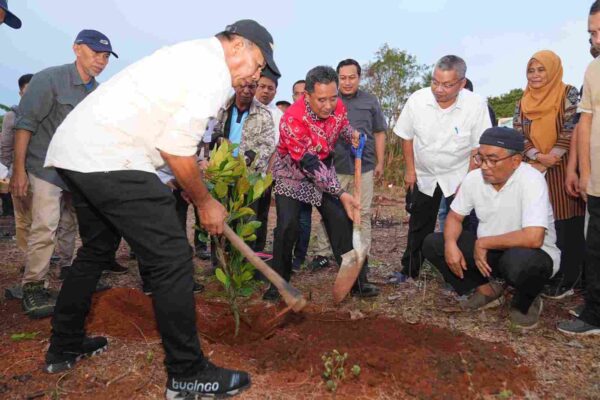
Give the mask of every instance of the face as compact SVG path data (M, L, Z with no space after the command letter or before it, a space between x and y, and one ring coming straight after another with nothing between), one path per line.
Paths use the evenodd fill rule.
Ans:
M357 92L360 82L360 76L358 73L358 68L354 65L350 65L348 66L344 66L340 68L338 76L339 76L339 90L342 94L346 96L353 95Z
M304 93L305 89L305 83L297 83L293 88L293 102L296 102L299 97Z
M261 71L266 65L265 60L258 46L254 45L240 37L235 37L230 41L231 50L227 55L226 60L232 79L232 87L244 86L251 83L255 83L259 80Z
M25 93L27 90L29 84L28 83L26 84L20 89L19 94L22 97Z
M267 105L271 103L275 97L277 88L276 87L275 82L268 78L263 76L259 79L257 88L256 92L256 96L257 100L261 102L262 104Z
M600 49L600 13L593 14L588 17L588 33L589 31L592 46L596 48L596 49Z
M500 185L505 183L519 166L523 157L519 153L509 157L510 153L504 148L488 145L481 145L478 151L478 155L482 158L483 161L480 166L484 181L489 184L496 185Z
M539 61L532 59L528 66L527 72L527 76L528 84L531 88L536 89L540 88L544 86L548 83L548 75L547 71L543 65Z
M314 92L312 93L305 92L305 95L312 110L318 117L323 119L327 118L332 114L336 107L338 98L338 91L336 82L331 82L328 84L315 83Z
M110 56L110 53L106 52L97 52L93 50L85 44L75 44L73 47L76 57L76 61L79 66L88 77L96 77L102 73L102 72L108 64Z
M454 70L450 70L444 71L437 68L434 71L432 79L431 88L433 94L436 100L439 104L445 104L453 102L456 98L466 82L465 78L459 79L457 72Z
M250 83L241 86L235 87L236 101L239 105L248 106L250 105L257 91L257 83Z

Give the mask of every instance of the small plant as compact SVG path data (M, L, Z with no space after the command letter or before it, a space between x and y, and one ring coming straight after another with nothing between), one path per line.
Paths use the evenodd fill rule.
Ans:
M324 370L322 376L326 381L326 387L328 391L335 392L343 380L345 380L347 376L345 367L345 363L348 357L348 353L341 354L335 349L328 353L323 354L322 358ZM353 377L357 378L361 372L360 365L356 364L349 370Z
M13 341L34 340L38 336L40 332L25 332L21 333L18 333L12 334L10 338Z
M256 240L255 230L261 226L261 221L251 220L255 213L249 206L261 197L264 192L272 183L272 175L249 171L242 153L235 158L232 153L236 146L224 141L219 147L211 152L209 164L205 176L207 186L213 197L224 205L228 213L227 222L245 242L251 242ZM235 320L235 336L238 336L240 319L239 304L240 298L250 297L254 290L254 266L246 261L237 249L229 247L225 236L215 238L216 254L219 265L215 272L216 277L223 286ZM208 240L202 232L198 237L204 241Z

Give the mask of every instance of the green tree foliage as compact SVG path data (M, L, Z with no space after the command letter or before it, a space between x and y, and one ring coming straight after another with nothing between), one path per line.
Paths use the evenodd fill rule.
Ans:
M376 96L380 102L388 123L388 132L386 144L386 153L384 181L400 184L403 178L403 164L401 150L401 140L391 133L402 107L410 95L415 91L430 84L431 76L431 66L417 63L416 57L403 50L392 48L387 44L383 44L375 54L375 60L363 65L362 88L366 91Z
M254 219L255 213L249 206L254 202L259 199L272 182L271 174L263 174L256 172L252 172L248 169L243 155L239 154L237 158L232 155L234 146L225 141L216 149L211 152L210 161L205 177L207 186L213 197L222 203L228 212L227 222L245 242L250 242L256 240L255 231L261 226L261 222ZM239 301L251 295L254 289L254 267L241 254L237 249L228 246L225 236L214 238L217 248L216 253L219 265L215 273L217 279L223 286L235 320L235 336L239 333L240 312ZM206 242L206 238L201 232L200 239Z
M507 93L497 96L488 98L488 103L494 110L496 114L497 118L504 118L513 117L514 112L517 101L521 98L523 94L523 90L519 88L513 89Z

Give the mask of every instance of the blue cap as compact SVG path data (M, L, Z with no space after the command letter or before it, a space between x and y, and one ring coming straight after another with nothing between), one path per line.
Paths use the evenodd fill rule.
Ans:
M81 31L77 36L74 43L77 44L85 44L93 50L97 52L108 52L112 54L118 59L118 56L112 49L111 43L107 36L100 32L95 30L86 30Z
M8 6L7 0L0 0L0 8L4 10L5 12L5 17L3 22L8 26L12 28L17 29L21 28L22 24L21 20L15 15L11 12L9 11Z

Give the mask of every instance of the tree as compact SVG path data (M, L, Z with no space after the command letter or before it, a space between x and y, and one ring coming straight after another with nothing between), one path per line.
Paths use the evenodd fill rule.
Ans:
M11 110L10 107L7 106L1 103L0 104L0 109L5 111L6 112L10 111ZM2 124L4 116L2 115L0 115L0 127Z
M519 88L513 89L507 93L494 97L489 97L488 100L489 105L493 108L496 114L497 118L504 118L513 117L517 101L523 96L523 90Z
M416 57L403 50L392 48L387 44L383 44L375 54L375 60L363 66L362 86L364 90L376 96L379 100L388 123L388 133L391 133L402 107L412 93L421 88L429 85L431 80L431 66L417 63ZM384 181L400 184L403 176L401 172L403 167L401 148L401 141L397 136L388 134L386 145L386 153Z

